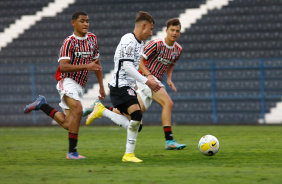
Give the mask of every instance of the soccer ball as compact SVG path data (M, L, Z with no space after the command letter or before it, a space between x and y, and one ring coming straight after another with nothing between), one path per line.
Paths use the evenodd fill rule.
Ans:
M201 153L207 156L212 156L216 154L219 150L219 143L218 139L215 136L211 135L206 135L202 137L199 142L198 147Z

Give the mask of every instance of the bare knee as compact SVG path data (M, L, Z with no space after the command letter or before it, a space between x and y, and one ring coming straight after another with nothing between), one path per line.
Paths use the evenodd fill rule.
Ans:
M172 100L169 100L165 102L163 106L163 108L170 109L172 109L174 104Z

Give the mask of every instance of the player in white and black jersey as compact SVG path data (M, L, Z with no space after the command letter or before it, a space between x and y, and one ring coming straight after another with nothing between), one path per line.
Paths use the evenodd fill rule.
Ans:
M165 150L180 150L185 148L187 146L184 144L180 144L175 141L173 137L171 125L171 115L173 103L170 97L166 91L161 81L162 81L164 74L167 74L167 84L171 87L174 92L178 92L174 84L171 79L174 65L178 60L182 52L182 47L176 41L180 35L181 24L178 18L173 18L167 21L166 37L161 39L156 39L149 42L145 45L144 50L139 67L141 71L140 72L149 79L155 80L159 83L162 88L160 90L156 91L151 90L148 86L138 81L137 82L137 94L139 102L141 106L142 114L150 107L153 99L157 102L163 107L162 114L162 119L163 129L165 136ZM117 124L126 128L128 123L125 123L125 117L121 118L117 116L112 115L107 117ZM93 117L100 117L100 115L95 116L96 115L95 111L92 111L92 108L86 108L84 115L91 113ZM120 113L118 109L109 107L113 112ZM95 104L100 104L99 107L103 106L100 102ZM142 124L140 125L139 131L141 130Z
M60 51L58 62L59 62L59 66L55 76L58 83L56 87L61 97L61 101L60 105L64 111L64 113L60 112L48 105L44 96L40 96L36 101L29 105L24 109L24 113L29 113L34 110L41 110L56 121L56 122L69 131L68 137L69 139L69 150L67 155L67 159L84 159L86 158L78 154L77 150L78 134L83 111L82 104L82 100L84 92L84 88L88 79L89 71L94 71L100 86L100 99L104 99L105 93L103 84L102 69L99 59L99 50L96 36L92 33L88 32L89 26L89 18L86 12L78 11L72 15L71 23L74 28L74 33L65 39Z
M109 85L111 101L115 108L117 108L122 114L126 115L130 119L129 123L127 127L127 137L126 150L124 155L122 159L123 162L143 162L139 158L135 157L134 152L136 144L136 140L140 123L142 118L142 114L135 90L136 82L137 81L141 82L140 83L148 85L154 92L160 89L159 84L154 80L149 80L138 72L138 68L139 64L143 51L144 43L142 42L152 35L154 21L153 17L146 12L140 11L137 15L135 22L135 28L133 33L128 33L124 35L121 39L119 44L115 52L114 59L115 66L113 75L112 80ZM116 116L126 118L121 115L112 112L106 109L99 109L97 105L97 109L92 112L97 112L97 110L105 116L113 118L109 113L115 115L114 118L120 118ZM86 124L88 125L92 123L92 120L96 118L97 114L93 113L88 116ZM125 124L128 120L124 119ZM91 115L96 114L93 116Z

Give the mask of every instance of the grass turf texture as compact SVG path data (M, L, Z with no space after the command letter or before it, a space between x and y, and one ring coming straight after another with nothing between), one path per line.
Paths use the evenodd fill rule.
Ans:
M24 128L0 127L0 144L1 148L0 157L0 184L6 184L19 183L23 184L42 183L54 184L61 183L81 183L85 184L90 183L100 184L98 183L154 184L173 183L177 184L186 183L215 183L220 184L241 183L256 184L261 183L282 184L282 160L281 154L282 148L281 138L282 126L173 126L174 138L180 143L184 143L188 146L183 150L164 150L164 134L161 126L145 126L139 135L135 152L137 157L145 161L141 163L122 163L121 160L125 150L126 130L120 127L80 127L78 150L81 155L86 156L87 160L65 160L68 146L67 132L60 127L34 127ZM205 156L200 153L197 146L200 138L206 134L211 134L217 137L220 143L220 151L212 157Z

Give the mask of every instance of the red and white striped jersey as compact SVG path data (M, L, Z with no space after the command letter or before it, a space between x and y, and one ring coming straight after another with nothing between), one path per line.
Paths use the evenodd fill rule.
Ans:
M156 77L161 81L164 75L167 71L169 66L175 64L178 60L182 52L182 48L176 41L173 46L170 46L165 43L165 39L164 38L162 39L157 39L149 42L145 45L143 54L142 56L146 59L145 64L146 67L150 72L152 74Z
M70 60L70 64L75 65L79 65L86 64L90 63L93 59L95 59L99 57L99 50L98 46L97 37L92 33L88 32L85 37L79 37L73 34L66 38L60 50L58 61L58 62L63 59L68 59ZM85 88L89 75L89 71L88 70L78 71L79 72L61 73L60 70L60 65L55 75L56 80L59 81L64 78L70 78L74 80L80 85Z

